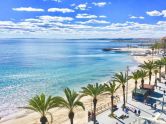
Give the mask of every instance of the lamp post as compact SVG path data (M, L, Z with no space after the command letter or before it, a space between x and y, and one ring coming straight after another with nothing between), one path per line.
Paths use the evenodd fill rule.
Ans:
M127 79L126 90L126 102L127 104L128 94L128 81ZM128 74L130 70L129 71L129 66L127 66L127 68L126 73L128 79Z
M163 97L162 110L163 112L164 108L164 98L166 91L164 89L163 93L164 91Z

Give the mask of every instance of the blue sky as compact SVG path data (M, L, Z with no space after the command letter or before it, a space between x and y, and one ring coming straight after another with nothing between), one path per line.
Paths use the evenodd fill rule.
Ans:
M166 35L166 0L5 0L0 2L0 37L3 38L19 37L30 38L42 38L40 37L47 38L116 38L139 37L154 37L158 38Z

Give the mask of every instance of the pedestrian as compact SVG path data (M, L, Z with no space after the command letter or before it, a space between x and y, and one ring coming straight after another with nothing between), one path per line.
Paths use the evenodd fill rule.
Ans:
M135 108L134 113L137 114L137 110Z
M157 106L155 102L154 107L155 111L157 107Z
M141 112L139 108L138 113L139 117L141 113Z
M151 102L151 108L153 108L153 104Z
M127 107L126 110L127 115L129 110Z

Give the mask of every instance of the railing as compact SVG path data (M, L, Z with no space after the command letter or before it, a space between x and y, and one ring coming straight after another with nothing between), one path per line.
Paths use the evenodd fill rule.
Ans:
M144 119L138 118L140 119L135 119L134 121L129 123L130 124L149 124L147 123L146 123Z
M107 110L110 109L111 105L111 102L108 103L103 105L96 108L96 115L98 115ZM93 116L92 112L93 113L92 111L90 116L88 116L88 121L92 120Z
M96 115L98 115L107 110L110 109L111 105L111 102L110 102L106 104L97 108L96 111Z
M145 119L139 118L137 119L136 119L132 122L128 124L158 124L160 123L156 123L154 122L152 123L152 122Z
M101 106L99 106L96 110L96 115L100 114L105 111L109 109L110 109L111 105L111 102L109 102ZM120 97L118 96L119 95L115 96L113 103L115 105L120 101Z
M96 115L98 115L102 113L111 108L111 102L109 102L96 108ZM92 120L93 116L93 111L88 111L90 112L90 116L88 112L88 121ZM119 96L115 96L115 98L113 104L116 105L120 100Z

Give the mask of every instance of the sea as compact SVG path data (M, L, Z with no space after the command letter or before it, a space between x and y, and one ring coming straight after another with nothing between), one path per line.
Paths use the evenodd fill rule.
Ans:
M82 89L80 88L88 85L86 84L102 83L112 79L115 73L121 72L125 72L127 67L134 68L139 64L133 60L133 59L129 52L111 51L103 51L102 48L119 48L126 47L129 45L136 47L141 41L133 39L134 40L97 40L93 39L89 40L78 40L74 39L69 40L47 39L0 39L0 117L4 117L19 111L18 107L26 106L30 98L38 94L43 93L54 96L61 95L63 96L63 92L64 88L68 87L79 92Z

